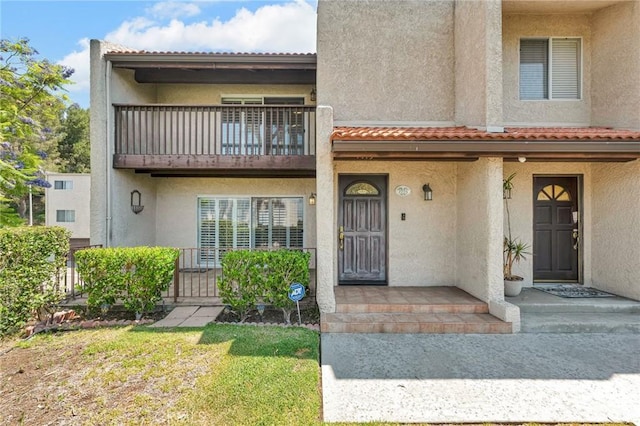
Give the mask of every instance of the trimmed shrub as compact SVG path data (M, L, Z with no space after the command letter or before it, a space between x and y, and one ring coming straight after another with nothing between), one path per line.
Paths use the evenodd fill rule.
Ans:
M40 318L64 298L64 291L59 284L63 279L66 257L69 250L69 232L62 227L24 227L16 228L0 229L0 335L7 334L15 331L36 315Z
M285 321L290 324L290 316L296 304L288 298L289 286L296 281L308 287L309 279L309 266L310 253L301 251L282 249L273 251L249 250L241 250L231 251L225 254L222 261L223 276L219 282L219 290L222 301L240 316L240 322L245 321L250 311L255 308L257 303L264 303L282 309Z
M84 288L88 295L87 305L91 308L100 308L113 305L120 299L127 310L140 314L151 311L162 298L161 293L167 289L172 279L176 260L179 254L179 250L175 248L155 247L124 247L122 248L98 248L77 251L75 255L77 269L85 284Z

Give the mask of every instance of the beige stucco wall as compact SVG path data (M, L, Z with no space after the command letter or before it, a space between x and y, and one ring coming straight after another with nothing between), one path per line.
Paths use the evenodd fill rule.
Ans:
M310 101L310 95L313 85L214 85L192 84L177 84L173 85L158 85L157 92L157 103L192 104L219 104L222 97L257 96L281 96L304 97L306 105L313 105L315 102Z
M504 299L503 291L501 247L502 237L502 213L501 209L502 193L502 160L498 158L483 158L475 162L458 164L456 203L457 203L456 231L456 265L457 273L455 285L484 301Z
M640 160L628 163L602 163L593 165L592 185L593 199L592 205L593 211L592 238L593 240L592 285L597 288L640 301Z
M52 187L45 189L45 222L47 226L61 226L67 229L72 233L71 238L90 238L90 218L91 178L91 174L63 173L46 172L46 178ZM75 222L57 222L57 210L71 210L75 211ZM71 181L73 188L61 190L55 188L54 181Z
M592 58L592 124L640 130L640 1L634 0L603 9L593 14L592 21L593 25L592 36L593 41Z
M145 245L152 246L156 245L156 218L157 214L156 201L156 178L152 178L146 174L136 174L130 170L112 170L112 178L111 225L111 246L134 246ZM134 214L131 208L131 193L134 189L141 192L141 204L145 206L140 214Z
M456 164L445 162L411 162L350 161L336 162L334 179L337 184L339 174L388 174L387 236L388 256L388 286L445 286L454 285L457 266L455 261L456 219ZM434 194L431 202L424 201L422 186L429 182ZM404 198L395 194L395 188L400 185L408 186L412 193ZM406 221L401 221L401 213L406 213Z
M593 269L592 254L593 241L592 228L595 213L592 206L594 198L592 187L593 178L591 168L591 163L546 163L530 162L522 163L504 162L504 178L516 172L513 182L512 198L508 201L511 214L511 221L512 237L518 237L522 242L533 245L533 175L581 175L583 180L582 218L582 251L583 267L582 284L592 286L592 273ZM533 257L529 255L526 260L514 266L514 273L523 277L525 286L533 286ZM506 216L504 226L505 234L507 231Z
M157 102L157 89L156 84L140 84L135 81L134 71L128 69L114 68L111 74L110 87L111 103L153 103Z
M504 125L529 125L548 126L552 125L569 126L590 126L591 114L591 54L592 50L591 33L591 15L568 15L564 14L550 15L516 15L503 15L503 103ZM556 100L523 101L519 100L519 39L528 37L575 37L582 38L582 100Z
M455 6L455 124L485 128L500 127L502 123L502 58L502 13L500 1L493 0L483 1L470 1L456 0Z
M303 204L304 236L304 248L316 248L316 209L318 205L312 206L308 204L309 195L315 191L315 179L252 178L155 178L157 185L157 225L155 231L157 244L179 247L198 247L197 218L198 197L202 196L207 197L227 196L232 197L301 197L305 200Z
M317 83L319 104L332 106L335 121L429 122L434 121L452 122L454 118L454 58L453 1L392 0L388 1L348 1L320 0L318 6L318 29L317 44L318 60Z

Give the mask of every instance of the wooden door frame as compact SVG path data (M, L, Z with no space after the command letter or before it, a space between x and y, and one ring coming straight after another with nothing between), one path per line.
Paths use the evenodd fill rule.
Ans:
M337 245L334 254L336 261L336 281L337 285L347 286L354 285L365 285L388 286L389 280L389 199L389 173L338 173L336 182L338 191L337 205L338 209L336 216L336 220L335 229L338 230L340 226L340 220L342 217L342 203L341 178L360 178L364 180L371 177L379 177L383 178L385 187L383 197L385 213L385 230L384 234L385 242L385 277L384 281L378 281L365 284L355 283L347 281L340 282L340 269L339 250Z
M577 227L579 235L578 243L577 264L577 281L570 281L579 284L584 284L584 174L560 174L556 173L550 174L534 173L531 180L532 190L532 235L534 235L536 230L534 217L535 215L535 203L537 195L535 192L535 178L576 178L576 185L578 216L578 222ZM537 283L562 282L562 280L538 280L532 279L534 285ZM533 277L534 264L535 260L532 255L532 275ZM535 247L532 246L532 253L535 253Z

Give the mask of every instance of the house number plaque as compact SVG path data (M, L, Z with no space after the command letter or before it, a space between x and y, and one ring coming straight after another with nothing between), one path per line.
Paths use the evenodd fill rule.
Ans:
M411 191L411 190L408 186L402 185L400 185L395 188L395 192L398 196L403 197L410 195Z

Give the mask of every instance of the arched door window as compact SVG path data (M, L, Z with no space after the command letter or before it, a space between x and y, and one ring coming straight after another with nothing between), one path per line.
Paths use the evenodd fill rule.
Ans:
M562 186L558 185L547 185L540 190L537 195L537 200L542 201L572 201L570 193Z
M366 196L379 195L380 191L376 187L371 184L367 182L355 182L348 186L345 190L345 195Z

